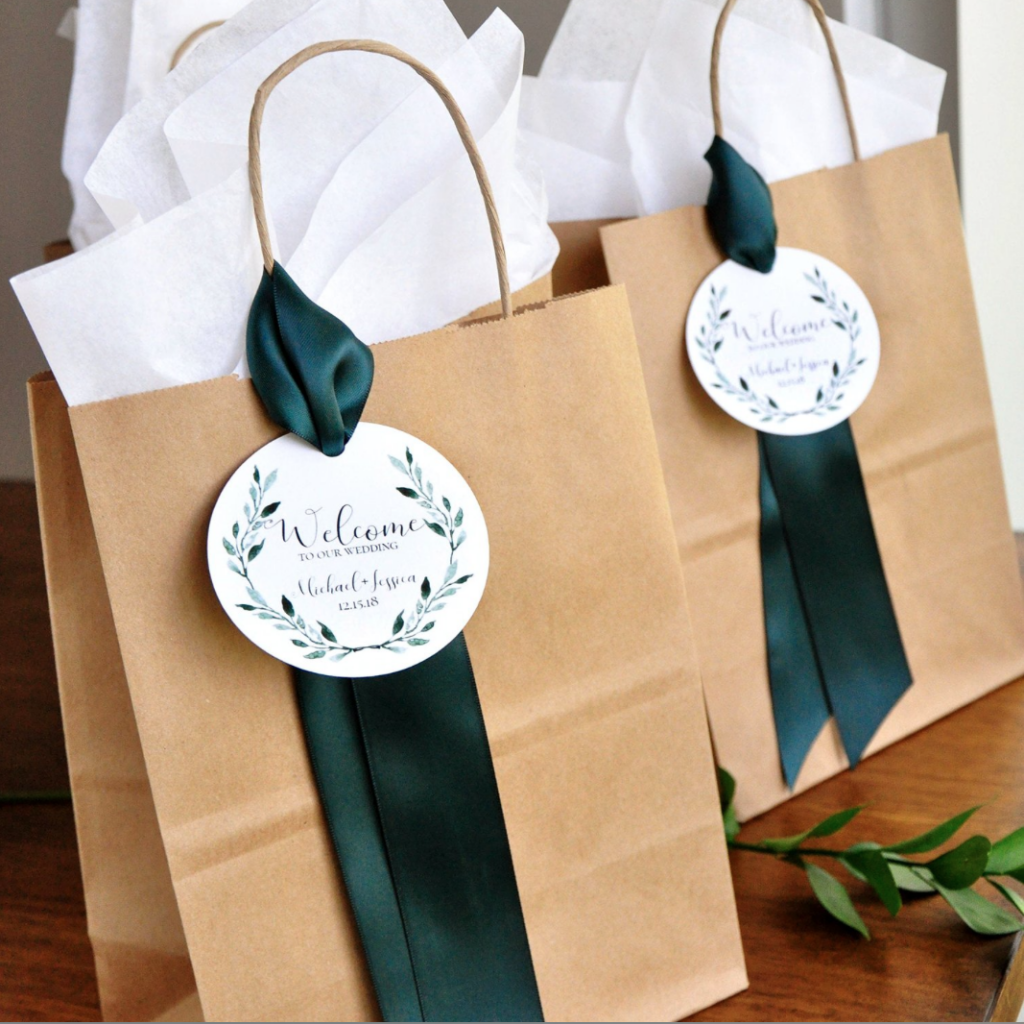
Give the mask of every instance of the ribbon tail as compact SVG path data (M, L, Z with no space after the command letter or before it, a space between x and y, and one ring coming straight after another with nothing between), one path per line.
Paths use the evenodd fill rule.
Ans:
M759 434L760 488L761 521L760 530L763 600L772 706L783 773L787 786L792 790L811 747L832 714L822 678L793 567L777 498L764 455L764 434Z
M307 746L325 816L384 1021L424 1021L403 922L388 859L366 756L351 681L295 670L296 693Z
M425 1021L544 1021L492 761L467 646L462 634L426 662L387 676L354 680L356 701L392 870L405 924Z
M912 683L912 679L879 552L853 434L847 421L817 434L792 437L762 435L762 453L774 489L822 679L850 764L856 766L881 724Z

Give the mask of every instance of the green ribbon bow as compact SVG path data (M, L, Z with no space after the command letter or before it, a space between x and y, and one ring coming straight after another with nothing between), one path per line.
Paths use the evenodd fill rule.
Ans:
M852 430L848 420L820 433L791 437L759 432L762 580L770 686L782 768L787 784L792 788L809 751L828 718L834 716L850 765L856 765L885 718L912 682L878 547ZM777 232L770 191L762 176L717 134L706 156L714 175L708 203L708 219L713 234L725 257L763 274L774 266Z
M307 745L323 808L382 1014L385 1021L544 1021L494 771L467 645L461 634L442 651L414 667L376 678L344 679L295 670L295 687ZM276 262L272 272L265 272L248 320L247 353L255 387L273 420L333 456L341 454L357 426L373 380L373 355L345 324L309 300Z

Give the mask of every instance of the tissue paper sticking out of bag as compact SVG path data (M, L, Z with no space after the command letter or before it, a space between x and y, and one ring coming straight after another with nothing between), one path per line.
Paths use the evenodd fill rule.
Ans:
M135 106L114 129L86 177L86 184L117 228L140 216L148 222L188 199L191 194L165 134L165 123L182 103L219 75L223 107L211 110L212 118L225 127L210 130L244 140L253 95L263 78L294 53L315 42L345 38L381 38L416 55L429 66L437 66L465 42L465 36L442 0L260 0L254 0L192 53L147 98ZM293 146L301 145L309 163L288 168L293 179L305 174L308 211L345 153L330 145L336 134L335 121L343 128L360 123L366 131L415 88L415 75L382 75L373 55L353 55L351 62L315 62L301 74L320 87L322 96L315 108L292 113L291 124L280 113L280 102L268 107L267 146L281 146L270 134L284 130ZM203 173L206 187L229 176L237 165L237 155L229 144L224 165L216 164L217 150L204 147L209 166L192 167L194 173ZM292 211L277 209L279 232L294 245L305 226L297 225L292 236ZM278 189L283 178L269 174ZM368 82L383 90L376 97ZM230 71L237 61L244 70Z
M611 0L572 0L524 109L524 128L542 163L552 199L552 220L588 219L650 213L705 201L711 175L702 157L713 136L709 88L710 51L722 0L637 0L627 6ZM721 73L723 118L728 139L771 181L850 161L851 150L834 74L819 27L806 4L797 0L746 0L735 9L724 40ZM946 73L871 35L831 22L848 85L865 157L935 135ZM610 200L606 183L609 166L630 178L637 209ZM625 88L628 94L619 123L598 87ZM604 149L595 148L589 127L604 118Z
M849 162L853 155L835 75L820 30L805 3L760 5L750 0L731 18L723 41L720 76L723 122L727 138L770 182ZM626 120L633 172L645 214L706 201L711 173L702 157L713 137L709 84L712 39L719 12L712 0L674 0L661 7L635 80ZM935 135L946 73L866 33L832 21L831 26L844 72L864 158Z
M172 69L172 62L179 49L193 33L213 23L229 19L243 8L249 0L132 0L131 33L124 99L125 112L150 93ZM195 40L194 46L205 40Z
M81 249L111 232L111 223L84 183L85 176L109 134L123 113L124 96L131 25L131 5L123 0L80 0L75 21L75 44L74 67L63 142L62 169L72 193L73 211L68 234L75 247Z
M283 82L274 93L263 129L264 155L273 144L272 110L279 101L299 119L310 139L336 110L387 94L395 77L408 81L408 95L370 127L355 117L350 135L337 137L345 157L313 204L309 226L291 259L281 261L311 297L345 320L363 340L371 343L436 329L498 297L494 254L479 189L453 125L433 89L402 65L371 54L326 54ZM262 270L242 147L240 166L220 181L151 220L128 225L93 248L20 276L13 284L68 402L74 405L177 384L191 383L243 369L245 324ZM521 151L516 130L523 50L522 34L498 11L469 41L465 40L439 68L477 133L502 218L513 290L546 275L557 253L539 175ZM344 66L364 56L372 60L357 88L342 74L307 111L293 101L310 90L303 73L319 64ZM274 204L271 169L264 163L269 218L279 230L283 217ZM255 78L259 82L281 62L272 52ZM291 157L301 165L306 155L300 141ZM246 108L238 114L247 125L251 94Z

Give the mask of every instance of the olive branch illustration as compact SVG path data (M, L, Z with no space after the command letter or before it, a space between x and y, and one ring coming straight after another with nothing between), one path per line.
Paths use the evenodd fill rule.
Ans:
M829 381L817 390L814 404L806 409L788 411L781 409L772 396L759 394L742 375L735 384L724 373L718 363L717 354L724 343L724 326L731 313L731 309L722 309L728 288L717 289L711 285L709 307L705 322L699 329L696 342L703 359L713 367L717 379L709 385L730 395L749 408L762 423L786 421L798 416L812 415L821 416L840 409L839 403L845 396L844 388L866 359L858 357L856 343L861 331L858 311L839 299L819 270L816 266L813 276L805 273L804 278L815 288L809 298L825 307L831 316L832 324L844 332L849 340L850 348L844 366L834 361Z
M259 557L265 543L262 533L270 516L280 508L281 501L264 502L277 477L276 469L262 479L258 466L254 468L249 490L250 501L244 505L243 514L232 526L231 537L221 539L229 557L228 568L244 581L249 602L235 604L238 608L274 625L274 629L295 634L289 638L294 646L309 650L302 656L309 660L329 659L335 662L363 650L384 650L397 653L429 644L431 639L423 635L433 630L436 624L435 615L446 607L445 602L473 577L472 573L460 575L455 553L467 540L462 507L453 515L450 501L442 495L440 506L434 500L432 483L424 478L422 470L407 447L406 462L389 455L390 461L410 479L415 486L395 488L404 496L413 498L436 518L426 521L427 528L445 540L449 548L449 558L440 586L433 587L428 576L424 578L413 610L404 609L397 615L388 638L378 643L354 646L341 643L330 626L319 620L310 626L287 595L281 595L280 610L269 603L257 588L250 574L252 562Z

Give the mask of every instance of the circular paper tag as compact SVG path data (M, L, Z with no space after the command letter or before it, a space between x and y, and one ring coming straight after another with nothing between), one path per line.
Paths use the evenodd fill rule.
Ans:
M729 260L721 264L700 284L685 322L687 352L697 378L713 400L728 414L751 427L774 434L799 435L821 432L847 419L864 402L876 378L880 352L879 326L867 297L851 277L831 261L805 250L779 247L773 271L765 275Z
M480 603L488 572L490 546L482 512L467 482L443 456L422 441L388 426L361 422L342 455L331 459L292 433L262 447L233 474L216 502L208 532L208 559L214 589L229 618L254 644L283 662L325 675L360 677L388 674L417 664L444 648L462 630Z

